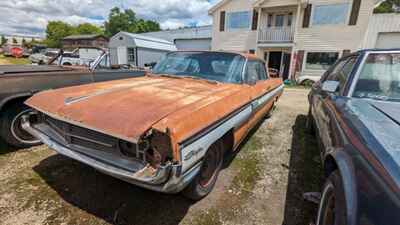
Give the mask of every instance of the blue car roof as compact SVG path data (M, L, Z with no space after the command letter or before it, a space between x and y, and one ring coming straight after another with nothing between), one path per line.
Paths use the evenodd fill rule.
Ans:
M386 52L394 51L400 51L400 48L384 49L375 48L373 49L365 49L357 51L359 53L374 52L388 51Z

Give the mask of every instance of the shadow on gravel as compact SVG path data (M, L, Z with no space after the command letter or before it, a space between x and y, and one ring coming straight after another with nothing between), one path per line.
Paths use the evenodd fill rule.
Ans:
M85 165L68 158L61 155L54 155L44 160L38 165L33 170L42 177L48 185L58 193L68 203L112 224L136 224L147 225L170 224L178 224L186 214L189 208L193 203L179 195L168 195L146 190L127 183L103 174ZM76 224L85 224L85 218L80 217L74 218L73 214L68 207L64 207L65 212L59 211L52 216L55 218L49 218L54 223L58 223L57 219L62 217L69 212L73 219L69 223Z
M293 133L291 149L289 149L290 153L290 160L289 165L286 165L289 170L287 193L286 199L284 221L283 225L309 225L315 218L318 206L315 204L303 200L303 193L308 192L319 192L322 185L322 171L317 142L314 136L306 132L306 123L307 117L304 115L299 115L296 119L294 126L292 127Z
M0 155L2 155L13 152L18 150L17 148L10 146L0 137Z

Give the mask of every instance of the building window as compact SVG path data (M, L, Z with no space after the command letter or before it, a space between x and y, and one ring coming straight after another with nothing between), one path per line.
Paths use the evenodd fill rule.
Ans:
M249 29L250 27L251 13L248 11L245 11L241 12L236 12L228 13L227 20L227 25L228 29Z
M283 27L284 23L284 20L285 16L283 15L276 15L275 20L275 27Z
M291 26L293 22L293 13L289 13L288 15L288 19L287 24L289 26Z
M318 5L314 7L312 19L312 25L318 25L339 24L345 24L348 16L349 6L349 4L345 4L323 5Z
M305 69L310 70L326 70L336 62L339 56L339 53L335 52L308 52L306 58L306 64Z
M221 11L220 14L220 30L221 32L225 31L225 21L226 13L225 11Z
M128 48L127 50L128 58L128 62L131 63L135 63L135 49L133 48Z
M267 26L270 27L272 26L273 14L268 14L268 22Z

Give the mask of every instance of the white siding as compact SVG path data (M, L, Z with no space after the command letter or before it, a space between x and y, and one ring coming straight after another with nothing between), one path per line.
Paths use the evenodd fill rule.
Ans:
M348 14L347 24L335 25L311 26L308 28L302 28L302 23L304 15L304 9L301 13L299 26L296 33L296 49L310 51L342 51L346 49L353 51L355 51L361 48L361 44L368 26L369 19L372 14L375 0L362 0L361 6L357 23L355 26L349 26L348 23L350 15L350 12ZM352 0L310 0L310 4L316 5L320 4L349 3L349 11L351 11Z
M359 14L356 26L348 26L353 0L311 0L308 2L314 6L324 4L347 3L349 4L349 10L348 17L345 24L335 25L312 26L312 17L310 20L310 28L303 28L302 24L305 10L301 10L299 28L298 26L295 38L295 50L305 50L304 61L305 63L307 52L338 52L341 58L343 50L349 50L353 52L362 48L362 43L366 33L369 21L372 15L375 2L375 0L362 0ZM298 76L320 76L326 71L322 70L309 70L305 69L305 65L303 63L303 71Z
M253 7L252 5L254 1L250 0L232 0L216 10L213 14L213 19L212 50L225 50L234 51L247 52L251 49L256 49L257 43L257 31L251 31L250 29L230 30L226 27L224 32L219 32L220 16L220 11L226 11L226 13L238 11L252 11Z
M175 41L175 44L178 50L211 50L211 39L181 39Z
M400 32L400 15L398 14L374 14L371 19L368 28L363 44L363 48L375 48L378 42L378 37L380 33L393 33ZM400 48L400 44L396 47Z

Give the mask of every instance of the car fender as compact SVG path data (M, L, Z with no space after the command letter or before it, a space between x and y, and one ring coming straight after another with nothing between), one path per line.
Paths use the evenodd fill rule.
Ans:
M29 92L23 92L25 93L20 93L13 95L9 96L5 98L0 101L0 111L4 109L2 108L9 102L19 98L26 98L30 97L35 93Z
M354 166L352 160L351 156L342 149L330 150L325 157L326 160L329 156L333 158L336 164L341 176L344 188L346 205L347 225L356 225L357 219L357 207L358 203L357 190L357 186Z

